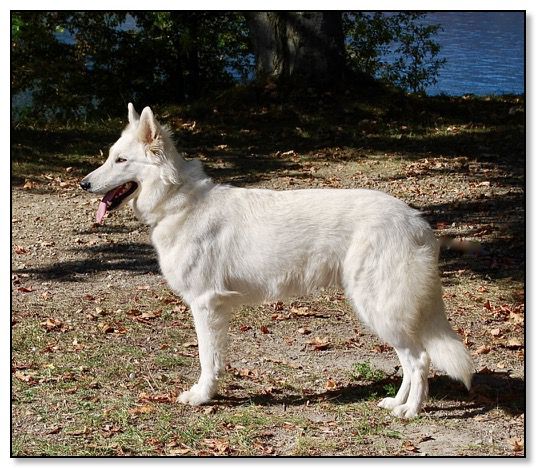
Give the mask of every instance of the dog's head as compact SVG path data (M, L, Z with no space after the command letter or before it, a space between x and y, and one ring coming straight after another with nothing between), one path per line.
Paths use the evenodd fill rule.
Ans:
M102 223L106 212L123 206L127 201L136 199L140 194L143 184L158 179L173 183L176 176L176 167L177 161L170 163L165 155L176 153L167 128L158 123L149 107L144 108L140 117L135 110L133 104L128 103L128 117L129 123L120 137L110 149L108 157L104 164L82 179L80 186L91 193L104 194L99 206L96 217L98 223Z

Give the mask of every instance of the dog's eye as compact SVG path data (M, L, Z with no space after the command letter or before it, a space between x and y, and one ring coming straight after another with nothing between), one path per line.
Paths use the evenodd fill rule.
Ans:
M120 157L118 157L115 162L118 163L122 163L128 161L124 158Z

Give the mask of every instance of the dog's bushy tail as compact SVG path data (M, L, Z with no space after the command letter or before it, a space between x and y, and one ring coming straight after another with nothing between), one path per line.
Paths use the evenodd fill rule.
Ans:
M432 362L438 369L446 373L452 378L462 381L469 391L471 383L474 367L473 361L467 349L462 342L460 338L452 328L446 317L445 312L444 304L441 298L436 304L436 309L429 318L423 331L422 339L426 350L429 355Z

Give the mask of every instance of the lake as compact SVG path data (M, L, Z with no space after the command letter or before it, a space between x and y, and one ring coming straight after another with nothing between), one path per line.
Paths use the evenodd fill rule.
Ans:
M434 12L427 15L426 22L441 24L443 29L437 35L436 40L441 46L440 57L446 58L447 62L440 72L438 83L427 89L427 94L444 94L455 95L474 94L478 95L501 94L524 94L525 42L525 25L524 12Z

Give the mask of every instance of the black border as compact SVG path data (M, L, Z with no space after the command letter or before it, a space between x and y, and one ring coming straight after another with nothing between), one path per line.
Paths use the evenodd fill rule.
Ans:
M65 455L46 456L40 455L13 455L13 402L12 398L13 378L11 367L13 360L13 350L12 346L13 332L12 328L13 286L11 282L11 277L13 273L13 252L10 248L10 286L11 288L9 321L10 337L10 413L9 417L10 427L10 459L68 459L108 459L112 460L135 459L153 459L157 460L178 459L192 459L196 460L217 459L250 459L254 460L263 459L273 460L282 459L300 460L309 459L327 459L334 460L369 459L373 460L392 459L411 461L416 461L421 457L406 457L398 455L388 456L333 455L305 456L280 455L276 456L261 455L257 456L234 455L222 456L209 455L205 456L185 455L181 456L129 455L121 457L113 456ZM527 134L527 10L482 10L478 9L460 10L428 9L410 9L388 10L355 10L363 12L372 12L379 11L387 13L407 11L430 13L524 13L524 101L525 123L524 129L525 137L525 186L524 211L525 233L525 259L528 250L527 243L527 176L528 162L527 151L528 147ZM477 459L528 460L527 449L527 389L529 385L527 379L527 316L526 311L527 301L526 297L527 289L527 265L525 261L525 288L524 303L525 307L524 348L525 405L524 422L524 455L520 457L492 455L487 456L479 455L460 456L450 455L434 455L423 458L430 461L448 459L473 460ZM246 11L325 11L321 10L222 10L218 9L210 10L183 10L155 9L154 12L178 11L190 12L199 11L226 12L231 11L239 12ZM144 11L139 9L83 10L56 9L56 11L91 12ZM49 10L21 9L10 9L10 26L12 22L12 14L18 12L41 12ZM13 209L12 188L10 184L10 223L13 216ZM11 63L12 53L12 32L10 28L10 77L12 73ZM13 97L13 91L10 85L10 122L12 118L11 101ZM13 231L10 230L10 247L13 245ZM12 161L10 153L10 175L12 172ZM345 10L331 9L326 11L347 11ZM12 134L10 130L10 145Z

